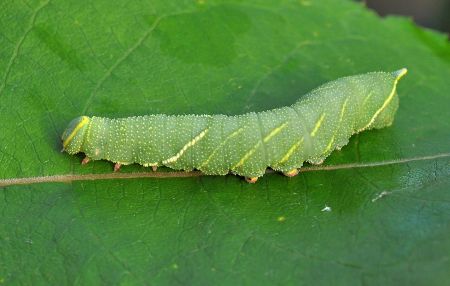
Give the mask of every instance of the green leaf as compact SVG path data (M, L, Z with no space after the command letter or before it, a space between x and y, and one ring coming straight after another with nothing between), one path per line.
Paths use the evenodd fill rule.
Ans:
M83 285L108 284L185 284L444 285L450 278L450 119L450 46L445 35L419 28L408 19L392 17L381 19L359 3L339 0L260 1L149 1L47 1L0 1L0 284ZM215 113L236 114L273 108L292 103L309 90L327 81L344 76L378 70L393 71L404 67L409 69L408 75L399 83L400 105L394 124L386 129L365 132L352 138L348 146L334 153L319 167L307 167L295 179L269 173L253 185L235 176L197 176L173 178L143 178L152 172L140 166L125 166L119 174L113 174L111 163L102 161L80 166L81 157L61 153L60 135L70 120L82 114L115 117L161 113Z

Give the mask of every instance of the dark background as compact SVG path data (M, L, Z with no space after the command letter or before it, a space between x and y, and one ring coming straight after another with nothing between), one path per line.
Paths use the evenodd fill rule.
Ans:
M403 15L412 17L416 23L423 26L444 32L448 34L450 33L450 0L363 0L369 8L373 9L382 16L389 15Z

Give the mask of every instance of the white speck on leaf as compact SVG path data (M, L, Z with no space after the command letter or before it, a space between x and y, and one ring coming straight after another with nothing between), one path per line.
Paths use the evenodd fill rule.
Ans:
M392 193L390 192L384 191L382 192L376 196L376 197L372 199L372 202L374 202L382 198L383 197L388 195Z
M325 206L321 211L324 212L331 212L332 210L330 206L326 205Z

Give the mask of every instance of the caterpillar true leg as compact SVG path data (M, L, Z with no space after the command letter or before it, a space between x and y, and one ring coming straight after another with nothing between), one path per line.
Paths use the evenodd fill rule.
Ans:
M116 172L120 171L120 169L122 165L120 163L116 163L114 166L114 172Z
M84 156L86 157L82 160L81 164L84 165L85 165L90 162L91 159L87 156Z
M258 177L245 177L245 180L249 183L256 183L258 179Z
M151 166L153 171L156 172L157 170L157 165L152 165L154 166Z

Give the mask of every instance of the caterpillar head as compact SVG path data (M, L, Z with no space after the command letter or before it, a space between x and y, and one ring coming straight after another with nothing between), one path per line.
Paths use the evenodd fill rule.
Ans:
M86 116L81 116L72 120L67 127L61 137L63 146L63 150L61 151L65 151L70 154L74 154L80 152L86 131L90 121L90 118Z

